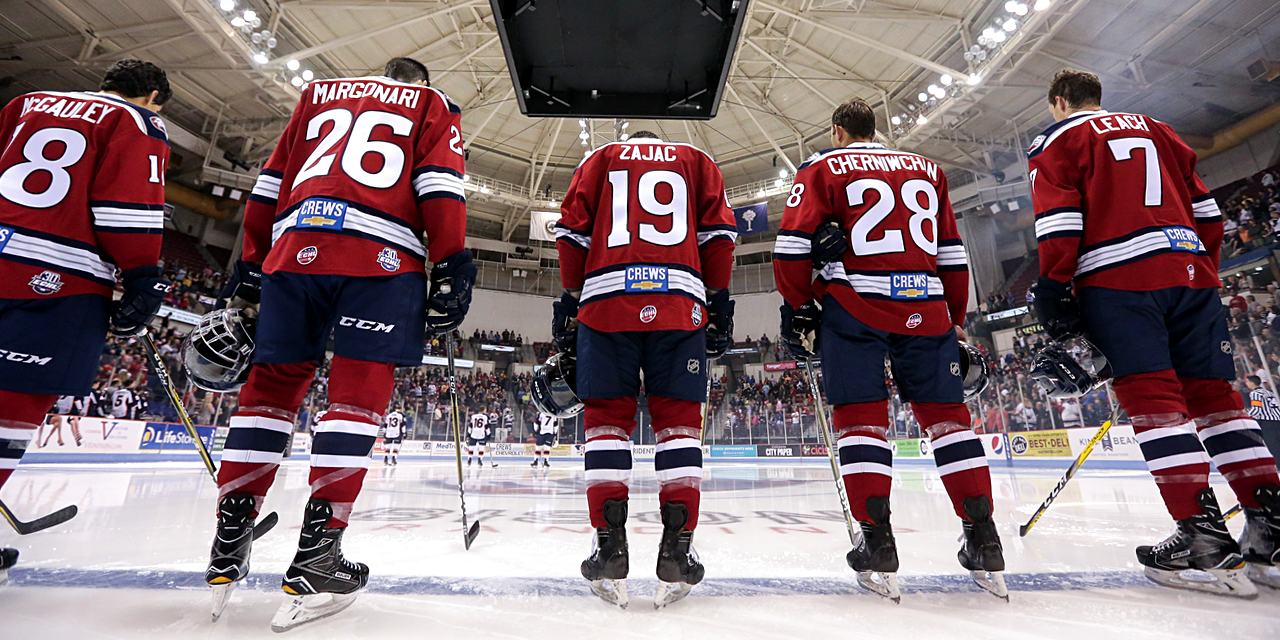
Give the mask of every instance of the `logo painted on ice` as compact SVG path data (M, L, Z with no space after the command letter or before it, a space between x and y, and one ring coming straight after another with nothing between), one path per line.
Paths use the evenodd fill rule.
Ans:
M59 291L63 286L60 275L54 272L46 270L36 275L30 280L29 285L38 295L50 295Z
M691 319L694 327L697 328L702 325L703 315L701 305L694 303L691 313Z
M656 307L652 305L645 306L640 312L639 316L640 322L647 324L653 321L656 317L658 313Z
M318 249L314 246L310 246L302 249L296 254L296 259L299 264L306 265L314 261L318 255Z
M911 329L918 327L923 321L921 314L916 313L911 315L906 322L906 327Z
M377 256L377 261L383 269L390 272L394 272L400 268L401 261L396 250L386 247L384 247Z
M687 369L690 374L695 374L699 373L700 369L700 361L697 359L689 359L687 363Z

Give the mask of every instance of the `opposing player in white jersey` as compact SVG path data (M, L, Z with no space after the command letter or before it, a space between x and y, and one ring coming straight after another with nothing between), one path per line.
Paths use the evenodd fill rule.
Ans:
M130 418L130 414L137 401L137 397L133 390L122 384L121 387L114 391L112 395L111 416L117 419L126 419Z
M532 429L536 438L534 447L535 459L530 466L536 467L541 463L543 467L549 467L550 451L556 437L559 426L559 420L550 414L540 413L532 424Z
M476 409L469 419L468 426L468 439L467 448L468 458L467 463L469 467L472 463L473 454L478 453L480 467L483 467L483 458L490 431L489 426L489 416L481 409ZM496 467L496 460L491 464Z
M398 465L397 458L404 437L405 417L398 405L393 410L387 413L384 420L384 445L385 449L384 460L384 466L390 459L389 465Z

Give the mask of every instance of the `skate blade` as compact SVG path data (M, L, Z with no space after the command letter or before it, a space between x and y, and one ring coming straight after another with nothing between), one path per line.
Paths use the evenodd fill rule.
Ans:
M1002 599L1007 603L1009 600L1007 586L1002 571L989 572L987 571L970 571L971 579L981 588L995 596Z
M860 587L870 592L890 600L896 604L900 604L901 596L897 581L896 574L870 571L865 572L857 572L857 581Z
M1246 574L1246 565L1243 563L1230 569L1168 571L1145 567L1144 574L1147 578L1162 586L1226 597L1232 597L1252 600L1259 596L1257 589Z
M676 583L660 582L658 590L655 596L654 605L655 610L660 610L667 606L688 596L694 586L684 583Z
M237 588L238 582L228 582L220 584L212 584L213 601L212 602L212 621L217 622L229 601L233 591Z
M605 579L590 581L591 589L593 593L609 604L615 605L625 610L628 605L628 596L626 586L625 579Z
M1249 562L1247 566L1246 571L1246 577L1256 584L1265 586L1272 589L1280 590L1280 566ZM1 580L0 584L4 584Z
M287 602L283 604L272 619L271 628L273 632L280 633L290 630L298 626L334 615L349 607L357 597L358 592L349 594L321 594L297 596L293 597Z
M4 587L8 582L8 569L0 570L0 587Z

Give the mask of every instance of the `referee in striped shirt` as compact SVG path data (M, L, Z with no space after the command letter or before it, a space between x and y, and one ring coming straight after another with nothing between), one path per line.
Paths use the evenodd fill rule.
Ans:
M1273 456L1280 458L1280 403L1272 392L1262 386L1260 376L1250 375L1245 378L1249 390L1248 415L1257 421L1263 433L1265 441Z

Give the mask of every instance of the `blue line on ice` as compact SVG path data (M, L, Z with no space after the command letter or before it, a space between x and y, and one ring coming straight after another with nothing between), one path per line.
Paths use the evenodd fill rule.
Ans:
M447 595L514 597L527 596L582 596L591 595L585 580L573 578L531 578L383 577L371 577L367 592L376 594L442 596ZM10 571L10 585L19 587L169 589L204 589L203 573L187 571L51 569L16 567ZM696 588L698 597L736 597L804 595L865 595L851 575L847 578L741 578L707 579ZM1102 571L1091 572L1007 573L1006 578L1010 591L1052 591L1156 587L1136 571ZM902 593L956 593L981 591L964 575L899 575ZM252 575L240 587L258 591L279 591L279 577L272 575ZM649 591L656 590L657 580L631 578L628 585Z

